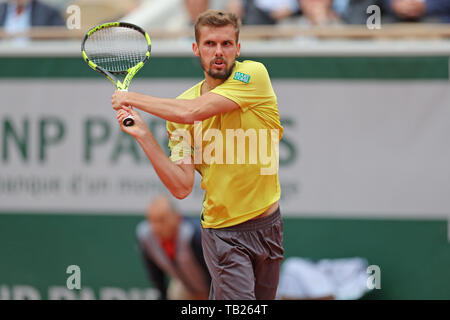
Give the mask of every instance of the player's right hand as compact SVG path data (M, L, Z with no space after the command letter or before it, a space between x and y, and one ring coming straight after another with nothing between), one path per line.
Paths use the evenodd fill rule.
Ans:
M139 112L130 107L126 106L122 106L117 112L117 119L120 126L123 131L129 134L135 138L140 138L145 136L149 131L142 117ZM123 126L123 120L130 115L134 118L134 126Z

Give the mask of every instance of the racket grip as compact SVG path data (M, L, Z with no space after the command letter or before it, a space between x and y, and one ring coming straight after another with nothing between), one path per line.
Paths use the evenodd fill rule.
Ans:
M134 120L132 116L130 115L128 115L122 122L124 126L129 127L134 125ZM118 89L121 91L128 91L128 89Z

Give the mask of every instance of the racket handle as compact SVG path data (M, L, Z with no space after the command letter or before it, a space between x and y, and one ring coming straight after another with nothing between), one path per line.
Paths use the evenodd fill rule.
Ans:
M134 124L134 118L130 115L128 115L122 122L124 126L129 127L129 126L133 126ZM119 91L128 91L128 89L119 89ZM131 109L131 106L130 107Z

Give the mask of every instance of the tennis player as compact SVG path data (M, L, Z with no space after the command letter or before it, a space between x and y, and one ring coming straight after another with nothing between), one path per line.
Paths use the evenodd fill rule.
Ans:
M269 164L263 161L261 150L266 150L268 154L275 155L278 169L278 144L283 132L280 122L276 96L272 88L268 72L263 64L253 61L235 61L240 53L239 32L239 21L235 15L221 11L210 10L200 15L195 24L195 41L192 46L194 54L199 57L204 71L205 79L180 95L177 99L167 99L131 92L116 91L112 97L112 107L118 111L117 117L122 130L135 137L149 159L160 179L175 197L181 199L189 195L193 187L195 169L202 177L201 186L205 191L201 216L203 253L211 278L210 299L275 299L280 267L284 252L282 241L282 221L278 202L281 192L277 170L263 173ZM169 158L159 146L137 111L126 106L131 106L166 120L171 154ZM239 153L239 145L230 144L229 137L237 139L241 132L246 132L245 159ZM129 112L135 117L135 126L123 127L122 122ZM259 144L259 157L255 162L252 153L255 135Z

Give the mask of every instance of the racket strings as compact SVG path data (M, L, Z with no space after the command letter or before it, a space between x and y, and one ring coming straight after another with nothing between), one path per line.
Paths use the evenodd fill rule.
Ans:
M109 27L98 30L89 36L85 43L85 51L88 58L96 64L109 72L120 73L126 72L129 68L133 67L145 59L148 48L147 42L144 35L136 30L124 27Z

